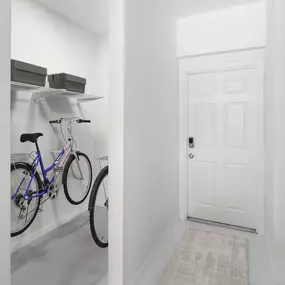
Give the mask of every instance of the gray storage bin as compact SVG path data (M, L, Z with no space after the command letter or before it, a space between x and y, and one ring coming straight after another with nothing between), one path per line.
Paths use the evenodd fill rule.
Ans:
M23 83L45 87L47 74L47 69L43 67L38 66L24 62L19 61L11 59L11 81Z
M85 91L86 80L87 79L76 76L64 73L59 73L61 74L54 74L48 75L48 79L50 88L61 89L66 89L67 91L71 91L80 93L84 93Z

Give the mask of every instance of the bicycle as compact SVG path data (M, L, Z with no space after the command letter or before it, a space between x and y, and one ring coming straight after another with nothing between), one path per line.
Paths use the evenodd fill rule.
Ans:
M38 138L42 137L43 133L27 133L21 135L20 140L22 143L29 142L34 143L36 147L35 156L32 163L22 162L11 163L11 237L18 236L27 230L31 225L36 217L41 205L49 199L54 200L59 192L60 182L63 186L65 195L68 201L74 205L79 205L86 199L90 191L92 179L92 167L89 159L87 155L77 150L76 142L72 134L72 123L91 123L91 121L75 117L73 118L62 118L57 120L49 121L50 124L59 124L61 132L66 144L60 152L55 160L49 167L45 168L38 143ZM68 122L68 139L65 138L62 127L63 122ZM71 187L69 178L72 178L73 185L76 181L84 187ZM54 174L49 181L47 174L53 170ZM15 226L12 221L14 213L17 216ZM43 181L37 169L39 165L42 175ZM46 193L48 197L42 202L40 201ZM16 182L16 191L13 191L13 182ZM76 190L72 195L72 188Z
M108 177L109 169L106 165L99 173L93 185L89 200L89 208L88 206L89 214L90 228L92 236L95 242L99 247L104 248L108 247L108 214L109 204L108 181Z

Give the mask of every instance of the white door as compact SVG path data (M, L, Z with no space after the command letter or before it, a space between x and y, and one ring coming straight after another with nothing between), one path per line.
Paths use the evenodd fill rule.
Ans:
M180 60L180 74L181 92L184 92L187 99L187 143L185 155L187 155L187 188L188 216L196 218L256 229L261 229L263 221L263 204L264 194L263 190L264 122L263 70L264 52L262 48L261 50L245 51L211 55ZM193 137L193 145L189 144L189 138Z

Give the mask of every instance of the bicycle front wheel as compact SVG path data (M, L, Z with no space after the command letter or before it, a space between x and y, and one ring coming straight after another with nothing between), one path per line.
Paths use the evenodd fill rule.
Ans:
M11 166L11 184L10 188L11 192L11 205L10 209L11 229L11 237L17 236L21 234L27 230L33 222L37 215L39 208L41 200L41 196L36 197L29 200L25 200L25 196L26 192L30 197L39 192L41 188L41 180L39 175L36 171L34 178L32 176L33 169L30 165L23 163L12 163Z
M109 204L108 181L108 165L101 170L96 179L94 183L90 197L89 206L90 228L92 236L95 242L99 247L104 248L108 247L108 212Z
M88 195L90 191L92 180L92 167L89 159L86 154L77 151L76 155L71 155L68 160L65 166L63 173L63 182L64 192L67 199L70 203L74 205L78 205L84 202Z

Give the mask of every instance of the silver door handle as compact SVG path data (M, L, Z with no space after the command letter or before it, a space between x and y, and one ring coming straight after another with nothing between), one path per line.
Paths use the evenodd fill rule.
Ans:
M193 159L194 158L194 154L192 153L190 153L189 156L190 159Z

